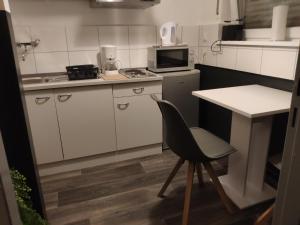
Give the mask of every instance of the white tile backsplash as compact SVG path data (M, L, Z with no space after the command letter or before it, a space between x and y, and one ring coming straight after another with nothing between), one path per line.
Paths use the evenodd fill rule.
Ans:
M34 55L35 54L31 53L25 56L25 60L24 62L21 55L18 56L20 69L21 74L35 74L36 72L35 60Z
M79 27L67 27L66 30L67 38L68 50L71 51L80 51L80 50L84 51L99 50L98 33L98 28L95 26L81 26Z
M65 72L66 70L65 66L69 66L69 62L68 53L66 52L53 52L49 53L36 53L35 56L37 71L37 73L42 73L61 72Z
M194 59L194 62L195 64L199 63L199 53L198 46L191 46L193 47L189 47L190 53Z
M40 43L39 44L34 50L34 52L48 52L63 51L67 51L66 33L65 28L66 27L60 26L55 26L51 27L45 26L33 26L35 27L31 27L31 31L32 39L40 39Z
M147 49L131 49L130 52L130 59L131 67L147 67Z
M18 42L29 42L31 41L31 37L30 28L29 26L15 26L14 29L15 41Z
M147 48L154 45L160 44L159 27L150 25L114 26L104 25L102 26L49 26L45 27L41 26L14 26L16 39L23 42L32 40L38 38L40 42L39 46L29 53L25 62L20 62L21 72L23 74L61 72L65 71L65 67L69 65L90 64L100 65L99 53L102 45L117 45L117 58L120 68L143 67L147 67ZM185 42L190 45L194 55L195 63L201 62L204 56L200 54L203 50L198 47L199 31L199 26L178 26L177 33L177 39L178 43ZM19 49L18 54L21 60L21 49Z
M199 38L199 26L183 26L182 31L182 41L190 46L198 46Z
M156 26L129 26L129 41L130 49L133 49L146 48L157 44L156 39Z
M69 52L69 55L70 65L77 65L90 64L99 65L99 51L78 51L74 52Z
M129 30L128 26L103 26L99 27L99 36L100 46L107 45L116 45L118 49L129 49Z
M120 68L129 68L130 66L130 55L129 50L117 50L117 58L119 65Z

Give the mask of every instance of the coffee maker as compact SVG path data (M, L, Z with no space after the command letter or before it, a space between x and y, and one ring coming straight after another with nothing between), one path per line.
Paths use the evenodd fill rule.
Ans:
M102 46L102 72L106 75L117 75L118 73L118 69L116 57L117 53L117 49L116 46L110 45L106 45L108 46Z

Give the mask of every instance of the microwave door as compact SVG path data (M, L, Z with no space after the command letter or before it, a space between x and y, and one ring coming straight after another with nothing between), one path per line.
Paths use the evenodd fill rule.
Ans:
M161 50L157 51L157 67L158 69L171 68L175 68L186 67L189 65L188 58L189 58L188 53L189 55L188 49L168 49L164 50Z

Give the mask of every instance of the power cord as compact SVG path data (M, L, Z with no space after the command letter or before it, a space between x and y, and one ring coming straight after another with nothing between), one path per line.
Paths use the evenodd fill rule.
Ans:
M217 40L213 42L210 47L211 51L211 52L220 53L222 52L221 40ZM215 50L215 45L219 47L219 49ZM219 44L216 43L220 42L219 43Z

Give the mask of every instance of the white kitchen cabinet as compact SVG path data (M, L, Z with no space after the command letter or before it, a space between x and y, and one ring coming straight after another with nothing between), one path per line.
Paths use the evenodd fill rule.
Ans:
M60 89L55 90L55 99L62 143L64 155L64 159L70 159L94 155L109 152L116 150L116 142L115 127L113 103L112 88L109 84L104 86L92 87L83 87Z
M234 47L223 47L222 45L222 49L221 52L217 54L217 66L220 67L229 69L233 69L234 70L236 66L237 54L237 49Z
M119 150L126 149L160 143L162 143L162 117L158 106L156 102L152 99L150 95L140 95L138 96L122 97L118 98L114 98L115 114L116 123L117 143L117 149ZM158 97L161 98L161 94L157 94Z
M262 56L262 48L244 47L238 47L237 49L237 53L236 70L244 71L246 72L258 74L260 73L261 64Z
M33 142L36 159L38 164L41 164L59 161L63 160L63 155L62 151L60 138L59 127L57 119L54 95L52 90L47 90L45 91L41 91L27 92L25 95L26 102L30 125L31 131L33 138Z
M295 74L295 68L297 61L298 55L298 51L295 49L288 49L268 48L264 48L262 53L262 57L261 74L285 79L294 80Z

